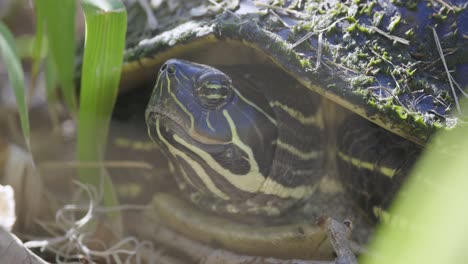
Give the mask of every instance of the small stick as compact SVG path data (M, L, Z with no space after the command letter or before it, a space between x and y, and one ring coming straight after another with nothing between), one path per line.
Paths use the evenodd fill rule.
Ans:
M357 260L351 248L351 244L349 238L351 234L352 228L352 222L349 220L345 220L341 223L329 217L321 217L318 221L318 225L326 229L329 239L337 255L335 262L335 264L358 264Z
M455 9L452 5L450 5L442 0L432 0L432 2L437 2L442 5L446 7L448 9L452 11Z
M445 69L449 82L457 109L460 114L461 114L461 109L459 103L458 97L455 91L454 85L452 81L452 78L445 60L445 56L444 56L440 42L436 31L435 28L432 28L433 33L435 42L441 59Z
M378 33L386 37L391 40L393 40L397 42L401 43L405 45L409 45L410 43L411 42L403 38L392 35L374 26L369 27L374 30Z
M258 6L275 10L279 10L295 15L299 17L301 17L305 15L304 13L298 12L298 11L287 8L275 6L263 3L259 1L253 1L253 3L257 6Z

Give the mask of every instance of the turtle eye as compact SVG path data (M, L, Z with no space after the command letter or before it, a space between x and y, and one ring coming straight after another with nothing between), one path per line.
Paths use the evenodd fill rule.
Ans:
M203 107L212 110L219 110L229 102L232 97L232 90L231 81L225 78L218 76L212 78L204 78L201 80L199 80L195 88L195 95Z

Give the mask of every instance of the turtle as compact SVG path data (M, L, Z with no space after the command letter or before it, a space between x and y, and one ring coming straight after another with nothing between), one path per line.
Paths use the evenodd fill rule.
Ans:
M149 83L155 86L147 101L144 118L149 136L168 158L173 178L178 186L177 195L156 194L154 203L162 219L177 231L194 239L249 255L262 255L283 258L328 258L333 254L331 246L318 249L323 243L324 229L290 223L305 216L304 208L317 214L323 213L315 205L327 206L338 194L348 198L372 221L379 218L392 201L431 136L437 130L453 128L458 125L458 98L466 94L468 57L468 13L465 3L454 1L450 3L418 1L260 1L241 0L237 1L161 1L153 11L144 13L139 5L130 5L127 44L122 73L122 87L137 87ZM146 17L155 15L152 26L148 26Z

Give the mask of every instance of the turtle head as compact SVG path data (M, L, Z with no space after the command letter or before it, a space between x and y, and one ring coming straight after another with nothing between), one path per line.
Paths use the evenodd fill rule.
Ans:
M217 211L220 204L231 206L232 212L237 210L236 203L240 202L245 203L246 198L257 195L269 174L275 151L277 136L274 115L265 96L249 87L245 91L223 72L212 67L172 58L161 67L156 85L146 110L146 120L150 137L165 148L177 170L176 178L180 188L186 190L191 200L205 207L208 200L210 209Z
M215 115L220 113L232 103L233 99L233 88L231 80L228 76L216 69L208 66L177 59L171 59L161 66L157 82L146 111L146 120L153 124L159 119L162 127L172 130L171 133L177 134L186 140L192 139L200 143L208 145L214 145L227 143L230 139L230 130L225 126L219 125L219 122L210 122L210 115Z

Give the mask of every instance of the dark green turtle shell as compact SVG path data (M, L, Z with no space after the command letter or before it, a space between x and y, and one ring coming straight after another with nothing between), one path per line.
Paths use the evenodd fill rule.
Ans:
M375 123L419 144L424 144L437 128L452 128L459 122L456 117L458 100L465 95L462 91L468 84L468 10L463 0L443 1L392 1L388 0L360 1L272 1L268 2L231 1L229 6L223 8L209 1L178 1L169 5L170 0L162 3L154 13L159 23L155 30L148 30L146 18L139 5L129 6L129 23L122 83L127 84L146 78L156 78L157 71L155 67L167 59L195 52L204 46L219 42L236 43L251 47L267 57L307 87ZM443 59L439 51L444 53Z

